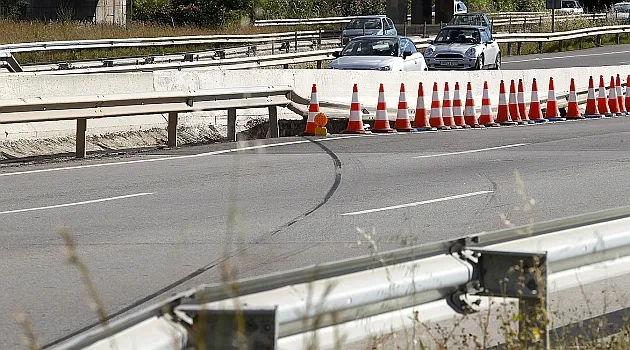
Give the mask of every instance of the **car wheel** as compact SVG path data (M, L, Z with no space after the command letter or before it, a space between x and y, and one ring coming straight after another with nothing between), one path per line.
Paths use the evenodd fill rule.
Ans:
M493 69L496 70L500 70L502 62L502 60L501 53L499 52L496 57L495 64Z
M474 70L481 70L483 68L484 62L484 56L483 54L478 57L478 58L475 65Z

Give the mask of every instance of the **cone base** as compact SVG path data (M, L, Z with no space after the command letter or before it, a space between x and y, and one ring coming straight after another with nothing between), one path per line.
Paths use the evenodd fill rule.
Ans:
M584 117L587 119L598 119L602 117L601 115L585 115Z
M372 129L371 131L374 133L393 133L396 131L393 129Z
M452 129L448 126L439 126L435 128L439 129L437 130L448 131Z
M468 127L473 128L484 128L485 126L477 124L472 124L474 125L467 125Z
M467 129L473 128L469 125L459 125L458 128Z
M546 119L539 119L537 120L530 120L533 122L537 124L546 123L547 123L550 121Z
M364 134L367 132L364 130L345 130L340 133L344 134Z
M503 126L511 126L518 125L518 123L516 122L512 122L514 121L510 122L506 121L507 122L500 122L499 124Z
M411 128L407 129L408 128L404 128L400 129L394 129L398 132L411 132L415 129Z
M500 124L496 123L491 123L493 124L482 124L486 127L500 127Z
M566 119L569 120L578 120L585 119L585 117L580 115L576 116L566 116Z
M548 121L553 122L566 121L566 118L560 117L554 117L552 118L547 118Z
M303 132L304 133L300 133L299 136L315 136L315 133L311 133Z

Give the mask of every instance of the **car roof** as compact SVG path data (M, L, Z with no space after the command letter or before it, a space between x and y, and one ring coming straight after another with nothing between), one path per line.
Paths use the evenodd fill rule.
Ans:
M448 25L442 28L443 29L451 29L455 28L466 29L475 29L484 30L488 28L484 26L472 25Z
M358 36L353 38L352 40L363 38L372 39L370 38L379 39L407 39L411 40L409 37L393 35L366 35L362 36Z

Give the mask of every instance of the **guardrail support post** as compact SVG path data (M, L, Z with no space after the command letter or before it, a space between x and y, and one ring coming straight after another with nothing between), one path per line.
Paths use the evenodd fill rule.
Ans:
M521 53L522 46L522 42L519 41L517 44L517 55L520 55Z
M283 69L289 69L289 64L284 64L283 67Z
M295 49L296 54L298 51L298 33L296 30L294 39Z
M178 113L176 112L170 112L168 116L167 137L167 145L168 147L173 148L177 147L177 131L178 117Z
M620 35L618 32L616 35L616 44L619 45L620 43Z
M538 42L539 49L539 53L543 53L543 42Z
M559 52L562 52L563 50L563 40L559 40Z
M512 55L512 44L513 43L509 42L507 44L507 55L510 56Z
M322 69L323 62L320 60L318 61L317 62L317 69Z
M235 108L232 108L228 109L227 131L227 137L228 141L236 141L236 110Z
M596 46L599 47L601 46L601 41L602 43L601 36L602 35L597 35L596 38Z
M278 138L279 136L278 114L277 106L270 106L269 108L268 106L269 114L269 125L270 137L273 138Z
M583 37L580 37L579 40L579 48L580 50L583 49Z
M318 40L317 45L318 43L318 49L321 50L322 46L322 32L321 28L319 29L318 30Z
M83 118L77 119L76 138L76 158L86 158L86 139L87 119Z

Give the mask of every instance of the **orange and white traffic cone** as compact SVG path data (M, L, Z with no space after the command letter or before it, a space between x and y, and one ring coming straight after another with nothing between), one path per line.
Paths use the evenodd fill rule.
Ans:
M608 104L610 112L613 116L617 117L622 115L620 112L618 104L617 93L616 89L614 76L611 76L610 86L609 87L609 91Z
M495 121L502 125L506 126L517 125L517 123L512 120L509 114L509 108L507 99L506 94L506 90L505 85L503 80L500 81L499 104L497 114Z
M536 123L543 123L547 122L543 115L539 98L538 91L537 82L535 78L533 79L532 88L531 98L528 118Z
M610 112L606 95L606 90L603 75L600 75L600 79L598 91L598 96L597 103L599 114L603 117L612 117L615 115L614 114Z
M525 102L524 88L522 79L519 79L517 97L518 109L519 115L521 119L524 123L531 124L535 123L534 122L530 120L527 111L527 106Z
M408 113L408 105L406 99L405 84L401 84L397 115L397 118L394 127L397 131L402 132L410 132L414 129L411 126L411 124Z
M375 122L372 132L379 133L390 133L394 132L390 125L384 93L384 88L383 84L380 84L378 100Z
M546 105L545 118L546 119L553 122L562 121L566 121L566 118L560 116L555 90L554 82L551 76L549 82L548 97Z
M481 114L479 118L479 123L487 127L498 127L499 124L495 122L492 112L491 107L491 102L489 96L487 80L486 82L485 80L484 85L482 99L482 105Z
M426 107L425 109L424 91L422 82L420 82L419 85L415 116L413 127L414 127L414 131L434 131L438 129L431 127L428 115Z
M444 124L452 129L458 128L454 122L452 104L451 104L449 84L446 81L443 95L442 110L442 116Z
M585 119L580 112L577 100L577 97L574 79L572 77L570 84L570 90L569 94L567 111L566 118L567 120Z
M616 92L618 101L618 105L619 111L622 116L624 116L628 115L628 106L625 106L622 88L621 83L621 78L619 74L617 74L616 77Z
M348 134L364 134L365 130L363 124L362 113L358 95L358 88L357 84L354 84L353 89L352 101L351 105L350 114L347 127L348 128L341 133Z
M625 104L628 114L630 114L630 75L628 75L626 85Z
M441 104L439 99L437 82L435 82L433 88L432 101L429 121L431 126L436 128L439 130L450 130L450 127L446 126L442 117L441 112Z
M312 89L309 107L308 116L307 122L305 130L302 134L304 136L315 136L315 130L317 126L314 121L316 116L320 111L317 89L316 84L312 84Z
M479 128L484 127L479 124L477 115L475 105L471 84L469 81L467 84L466 100L465 103L464 116L465 124L473 128Z
M458 82L456 82L455 85L454 93L452 111L453 109L453 117L456 127L461 128L470 128L470 126L465 123L464 113L463 109L462 102L460 95L460 87Z
M509 111L509 115L511 120L519 124L525 124L520 117L519 112L519 107L517 102L516 89L516 85L514 80L511 80L510 85L510 90L508 103Z
M585 118L593 119L594 118L600 118L602 114L598 113L597 102L595 95L594 80L591 75L589 79L589 84L586 107L584 115Z

